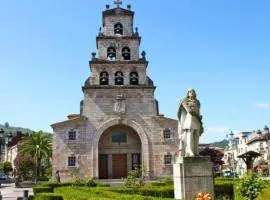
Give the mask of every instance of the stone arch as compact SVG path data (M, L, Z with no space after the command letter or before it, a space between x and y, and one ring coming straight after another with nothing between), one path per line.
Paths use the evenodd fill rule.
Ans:
M93 162L93 174L96 179L99 175L98 168L99 170L98 160L99 152L99 148L98 146L101 135L108 129L113 126L119 125L123 125L132 128L138 135L141 141L141 147L142 165L145 169L146 172L150 171L149 167L150 159L149 154L150 156L149 147L149 141L147 135L147 134L140 124L133 120L125 120L117 118L117 119L108 120L97 130L95 138L93 142L93 157L94 155Z

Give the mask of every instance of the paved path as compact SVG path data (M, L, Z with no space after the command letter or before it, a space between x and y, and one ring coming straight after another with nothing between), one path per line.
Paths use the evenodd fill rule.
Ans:
M0 189L2 197L3 200L17 200L17 197L23 197L23 191L25 190L29 190L29 195L32 195L33 193L32 188L15 188L15 184L13 183L9 183L11 184L2 184Z

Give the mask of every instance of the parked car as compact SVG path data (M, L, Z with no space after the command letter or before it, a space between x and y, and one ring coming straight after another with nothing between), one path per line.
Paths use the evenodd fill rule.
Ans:
M1 172L0 173L0 185L6 181L7 177L5 173Z

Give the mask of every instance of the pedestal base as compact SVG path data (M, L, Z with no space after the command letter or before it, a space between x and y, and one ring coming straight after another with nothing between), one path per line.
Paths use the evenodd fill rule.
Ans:
M212 200L214 200L214 183L212 166L212 162L210 161L210 157L180 157L177 161L177 163L173 165L174 188L175 199L188 200L193 200L197 196L199 192L207 193L211 193Z

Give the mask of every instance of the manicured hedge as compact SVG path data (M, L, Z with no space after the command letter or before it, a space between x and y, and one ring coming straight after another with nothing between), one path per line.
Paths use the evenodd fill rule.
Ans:
M162 197L169 198L173 198L174 196L174 191L173 187L170 186L162 187L145 186L145 187L138 188L132 189L133 188L117 187L113 187L108 190L119 193L130 194L135 194L145 196Z
M39 194L35 195L35 200L64 200L63 196L52 193L37 193Z
M270 198L270 185L266 188L264 188L260 194L256 199L257 200L269 200Z
M214 188L215 192L215 196L220 198L221 197L231 198L230 197L233 199L234 195L234 184L231 182L223 182L219 183L215 183Z
M33 191L35 195L39 193L48 193L53 192L53 189L51 187L47 186L35 186L37 187L33 187Z

